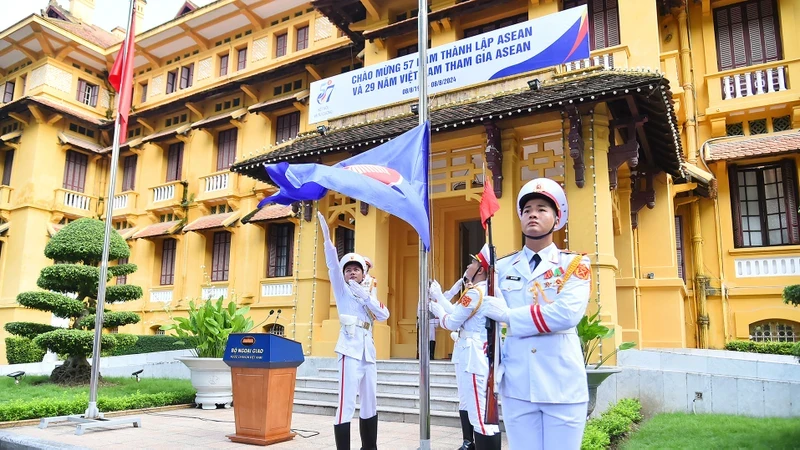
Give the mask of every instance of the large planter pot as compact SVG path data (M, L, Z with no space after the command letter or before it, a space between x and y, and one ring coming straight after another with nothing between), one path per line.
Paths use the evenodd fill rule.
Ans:
M199 405L204 409L216 409L218 405L222 405L226 408L230 407L233 399L232 390L232 383L230 367L225 364L221 358L180 357L182 358L175 358L180 361L190 369L192 386L197 390L195 403Z
M589 400L587 410L587 417L591 415L595 408L596 404L597 388L610 376L623 370L621 368L612 366L608 367L593 368L593 366L587 366L586 369L589 394Z

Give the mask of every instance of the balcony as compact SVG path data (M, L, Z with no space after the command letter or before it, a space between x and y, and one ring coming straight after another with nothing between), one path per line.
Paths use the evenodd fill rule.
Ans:
M262 281L261 286L261 297L272 297L285 296L292 295L293 291L293 283L290 281Z
M150 210L164 208L172 208L180 205L185 195L187 183L183 181L173 181L150 188L150 197L147 209Z
M173 288L160 288L156 289L150 289L150 302L169 303L173 300Z
M200 201L217 198L225 197L234 194L238 183L238 177L226 169L200 178L199 195L197 200Z
M201 298L204 300L215 300L221 297L227 298L228 294L228 285L218 285L216 286L211 286L203 287L201 293Z
M670 86L670 90L675 94L683 91L681 79L681 71L680 54L678 50L661 53L660 58L660 72L668 79Z
M114 216L119 216L135 212L137 205L138 194L132 191L128 191L114 196L112 200L112 208Z
M590 58L570 62L559 67L559 72L564 73L586 68L601 66L606 69L619 68L628 68L628 59L630 55L628 47L624 45L617 46L594 50L590 54Z
M800 73L800 59L779 61L734 69L705 75L709 98L709 107L706 114L724 113L737 110L763 106L793 100L797 96L792 94L791 73Z
M60 188L55 190L55 196L53 210L57 210L85 217L92 216L96 209L98 198L93 196L86 195L86 194L70 190Z

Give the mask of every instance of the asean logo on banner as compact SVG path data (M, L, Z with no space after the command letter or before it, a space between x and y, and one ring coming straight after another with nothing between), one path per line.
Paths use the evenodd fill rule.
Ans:
M342 168L366 176L382 183L390 187L403 183L403 178L401 174L395 170L384 166L365 164L350 165Z

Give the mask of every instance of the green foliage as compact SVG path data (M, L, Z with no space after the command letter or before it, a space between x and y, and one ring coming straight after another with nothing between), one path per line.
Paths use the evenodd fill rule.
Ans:
M90 331L71 329L60 329L40 335L32 341L42 349L49 349L56 353L72 356L87 356L91 354L93 346L94 332ZM108 334L101 335L101 347L104 349L112 349L116 343L115 336Z
M137 300L143 297L143 292L140 286L125 284L127 285L115 285L107 286L106 295L106 303L116 303Z
M138 336L130 334L119 333L114 335L116 342L115 346L112 348L119 348L124 349L129 348L135 345L138 340Z
M36 285L45 290L65 293L74 292L90 297L96 297L98 281L100 272L99 267L74 264L56 264L42 268Z
M73 318L80 317L84 312L86 308L85 304L81 300L72 299L62 294L40 291L28 292L20 293L17 297L17 301L23 306L28 308L51 312L56 316L62 318Z
M795 342L791 349L791 354L796 357L797 357L799 363L800 361L800 342Z
M37 346L27 337L8 337L5 339L6 349L6 356L9 364L20 364L41 362L46 352Z
M610 448L612 442L618 442L623 436L631 431L634 423L638 423L642 420L641 409L641 405L639 401L634 399L622 399L598 418L594 418L587 421L581 446L581 450L604 450Z
M598 310L591 316L584 316L579 323L577 327L577 333L580 338L586 366L589 366L590 359L595 350L604 339L608 339L614 336L615 330L602 325L600 318L600 309L598 306ZM606 361L620 350L626 350L635 347L635 342L623 342L618 348L611 352L595 365L594 368L598 368Z
M81 218L67 225L51 238L45 249L45 256L56 261L68 263L83 263L87 265L95 266L101 261L102 257L105 224L101 220L86 218ZM116 230L112 229L110 238L109 261L129 257L130 250L125 241Z
M138 314L127 311L110 311L106 310L103 315L103 328L107 329L137 323L141 320ZM95 326L96 314L90 314L81 319L78 326L83 329L93 330Z
M210 300L202 303L197 307L191 300L188 317L172 317L174 323L160 327L164 330L175 330L179 337L184 341L191 344L195 353L198 357L219 358L223 356L229 334L249 331L255 325L250 318L245 316L249 311L249 306L237 308L235 300L231 300L227 306L223 306L223 296L215 302Z
M787 355L792 355L792 349L795 343L787 342L773 342L769 341L765 342L743 341L730 341L725 345L725 349L733 351L768 354Z
M138 268L135 264L129 263L128 264L124 264L113 266L108 266L108 273L112 276L116 277L130 274L134 273Z
M25 322L13 322L5 324L4 329L11 334L25 338L32 339L41 334L58 329L58 327L44 324Z
M113 356L149 353L154 352L180 350L192 348L191 344L180 340L178 337L166 335L139 335L135 344L126 348L115 347L109 354Z
M783 291L783 297L784 303L794 305L795 307L800 306L800 284L795 285L790 285L785 287Z

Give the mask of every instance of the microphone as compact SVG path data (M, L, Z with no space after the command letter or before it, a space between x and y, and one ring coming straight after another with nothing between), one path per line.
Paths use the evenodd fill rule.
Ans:
M273 324L276 324L281 313L282 312L281 309L278 309L275 321Z

